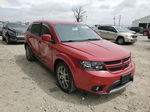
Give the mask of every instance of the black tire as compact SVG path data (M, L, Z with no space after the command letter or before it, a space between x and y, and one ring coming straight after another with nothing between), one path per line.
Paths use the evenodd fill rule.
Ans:
M67 93L71 93L76 90L76 89L72 76L71 72L69 68L64 62L60 62L56 67L56 71L55 71L57 79L58 86L62 89L60 90L62 90Z
M31 48L27 45L25 49L26 53L26 57L28 61L35 61L35 57L34 53L33 53Z
M148 35L148 39L150 39L150 35Z
M7 36L6 41L6 43L9 44L11 44L11 42L9 38Z
M2 41L6 41L6 40L2 34Z
M146 32L145 30L143 33L143 36L147 36L148 34L147 30Z
M119 37L117 38L117 42L120 46L121 45L125 44L124 38L123 37Z

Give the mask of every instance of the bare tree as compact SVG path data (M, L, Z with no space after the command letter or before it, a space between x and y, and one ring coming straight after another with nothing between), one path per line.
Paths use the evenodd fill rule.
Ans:
M78 6L80 7L76 7L71 10L73 11L76 22L82 22L85 15L85 12L82 6Z

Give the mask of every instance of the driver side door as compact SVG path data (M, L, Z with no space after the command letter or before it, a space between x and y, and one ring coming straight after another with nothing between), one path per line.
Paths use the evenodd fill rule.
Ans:
M55 45L51 42L42 40L42 37L39 43L40 55L41 60L45 62L50 68L52 67L53 55L53 45ZM43 34L44 35L47 34L51 35L53 41L53 39L52 34L48 25L44 24L42 24L41 31L41 38Z

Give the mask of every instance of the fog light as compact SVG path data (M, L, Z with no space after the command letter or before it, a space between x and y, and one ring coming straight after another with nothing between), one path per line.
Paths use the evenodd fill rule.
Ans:
M103 85L99 85L101 86L94 86L93 85L92 90L96 92L101 91L103 90L105 86Z

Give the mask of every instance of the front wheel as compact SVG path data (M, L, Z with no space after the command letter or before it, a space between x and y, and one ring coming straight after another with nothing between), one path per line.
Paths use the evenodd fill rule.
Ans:
M150 35L149 34L148 39L150 39Z
M6 38L6 42L7 44L11 44L11 42L9 38Z
M120 37L117 39L117 43L120 45L123 45L125 43L124 38Z
M69 93L73 92L76 88L75 87L75 86L72 76L71 72L69 68L64 62L60 62L57 66L56 69L57 81L59 86L64 92Z
M6 40L2 34L2 41L5 41Z

